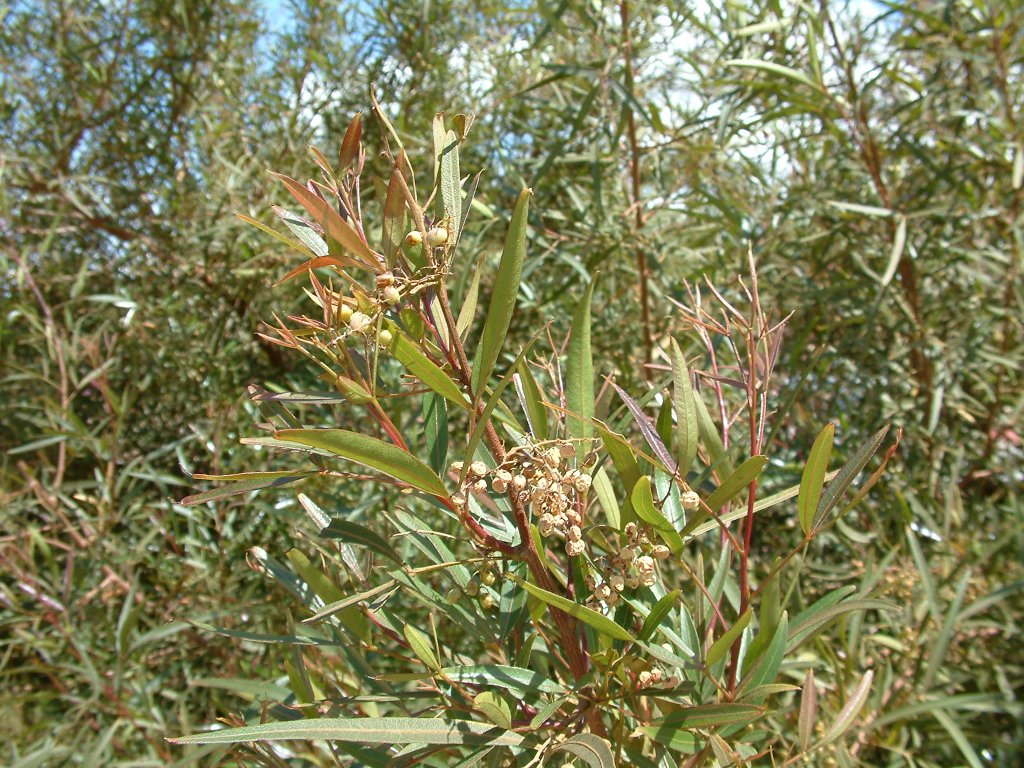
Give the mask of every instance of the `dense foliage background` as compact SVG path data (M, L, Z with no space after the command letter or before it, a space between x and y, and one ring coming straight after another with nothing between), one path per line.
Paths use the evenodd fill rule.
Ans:
M273 632L285 619L276 587L245 567L247 549L285 550L305 514L287 490L186 508L174 503L196 486L183 472L257 469L267 458L237 443L260 417L245 397L247 383L298 391L316 386L316 372L256 335L262 323L299 305L301 285L270 289L291 258L235 211L267 222L284 196L265 171L309 177L308 143L334 154L352 115L367 108L371 82L411 152L424 151L435 111L478 113L461 167L485 170L467 240L473 258L496 259L511 203L523 182L534 189L529 254L513 335L550 318L561 334L586 275L602 272L593 321L598 368L635 388L664 379L666 338L683 327L673 303L704 275L733 286L751 248L759 264L762 298L778 317L794 312L779 367L783 380L774 445L780 486L789 485L821 424L832 419L851 446L891 421L906 431L901 450L869 502L814 554L821 580L861 579L904 606L871 628L839 626L822 655L848 654L881 671L858 738L864 765L1015 765L1020 760L1022 660L1015 637L1022 619L1022 344L1024 236L1024 20L1013 0L865 4L585 2L277 3L41 1L0 6L0 408L0 653L2 762L13 764L170 764L184 755L162 739L274 696L282 662L271 649L205 628ZM322 488L339 505L358 503L358 490Z

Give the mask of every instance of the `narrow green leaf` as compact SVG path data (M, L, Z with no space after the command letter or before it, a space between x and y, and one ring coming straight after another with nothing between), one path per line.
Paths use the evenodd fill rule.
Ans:
M613 756L608 741L592 734L584 733L571 737L552 748L552 752L565 751L578 758L592 768L616 768Z
M318 256L327 256L329 251L327 244L318 232L313 229L308 221L280 206L275 205L271 207L275 214L301 242ZM345 261L361 268L359 264L350 259L343 257Z
M512 713L509 704L500 694L490 691L480 693L474 697L474 708L480 712L491 722L506 730L511 729L512 725Z
M236 217L245 222L256 227L262 231L301 253L308 258L314 258L318 256L323 256L327 254L326 244L323 247L322 252L317 252L311 249L302 243L291 239L267 225L249 216L239 213L235 213Z
M589 625L599 632L613 639L628 641L633 641L632 636L623 628L611 619L584 606L560 596L547 591L533 584L516 577L510 577L533 596L545 603L552 606Z
M727 477L733 474L732 464L726 455L723 441L702 397L695 391L693 400L695 405L698 423L698 431L701 443L705 449L710 466L719 468L721 477Z
M654 527L675 555L682 550L683 541L680 535L654 503L650 479L646 476L642 476L633 489L630 498L634 510L641 519Z
M868 671L857 686L849 693L847 701L833 722L820 743L823 746L833 742L839 738L853 725L856 718L865 703L870 692L870 688L873 677L873 671Z
M440 189L444 212L448 227L451 242L456 242L460 234L459 229L461 222L462 207L460 166L459 159L459 141L454 131L449 130L444 138L444 145L441 151L439 172L440 178Z
M325 604L342 599L344 594L328 577L315 567L306 555L297 549L292 548L285 555L299 576Z
M608 525L615 530L621 530L623 526L622 514L614 487L604 466L600 466L592 477L592 489L606 516Z
M798 514L801 527L805 535L810 534L820 499L831 453L834 434L834 425L830 423L823 428L814 442L802 475L798 501Z
M801 751L807 750L816 725L818 708L817 697L813 668L809 667L806 672L802 690L798 722L798 734Z
M338 540L368 549L389 559L399 564L404 564L403 559L383 537L365 526L350 521L338 519L333 519L328 525L321 530L319 535L323 538Z
M675 408L678 464L677 471L681 477L685 477L696 458L698 447L698 422L690 374L683 355L675 339L671 339L671 352L673 375L673 404Z
M428 392L423 398L424 428L431 468L440 475L444 473L447 466L448 440L448 417L445 398Z
M724 62L724 66L730 67L759 70L774 74L798 83L810 86L820 91L820 86L803 73L791 68L773 62L753 59L731 59Z
M312 616L305 619L303 623L312 623L323 620L357 604L376 598L398 588L396 580L392 579L383 584L360 593L349 596L325 606Z
M478 260L476 268L461 307L456 322L456 329L459 336L464 339L474 320L478 303L480 281L485 259L481 256Z
M473 371L472 384L474 393L480 393L486 386L501 351L516 304L523 263L525 259L529 201L532 190L523 190L517 199L508 231L489 305L480 345L480 361Z
M386 321L384 327L392 333L393 339L389 351L414 377L442 397L464 409L469 408L459 387L450 376L434 363L422 352L417 343L410 338L391 321Z
M531 721L530 726L531 730L537 730L565 704L569 697L567 696L559 696L540 709Z
M435 672L439 672L441 667L433 651L429 636L411 624L406 623L403 627L403 633L413 652L421 662L431 670Z
M751 690L773 683L778 674L785 656L788 637L788 614L784 611L777 623L764 634L770 639L762 656L753 663L753 667L744 670L742 690L744 695L744 700L754 704L761 702L751 700Z
M326 451L330 453L381 471L413 487L435 496L447 497L447 492L441 479L428 467L410 454L396 446L366 435L339 429L286 429L274 433L277 439Z
M653 721L651 725L655 727L665 727L695 729L715 728L735 724L752 722L765 714L766 710L761 706L742 703L723 703L685 707Z
M726 479L706 500L707 506L717 511L736 496L748 487L751 482L759 477L767 463L767 456L757 455L748 459L729 475Z
M547 415L547 410L543 405L544 399L543 394L528 364L524 362L520 367L515 379L517 391L527 416L527 420L532 434L536 440L546 440L549 435Z
M986 763L982 761L966 735L957 723L945 710L937 709L932 713L936 719L949 734L971 768L985 768Z
M686 754L696 753L698 747L698 736L689 731L668 726L649 726L642 726L642 731L648 738L673 750Z
M818 504L816 515L816 520L822 520L839 502L845 493L863 470L870 459L877 451L888 432L889 427L887 426L877 432L863 444L855 450L843 467L834 474L834 478L825 489Z
M446 745L469 744L492 744L502 746L516 746L522 743L523 737L513 732L504 731L489 724L460 720L446 720L427 718L386 717L382 718L330 718L268 723L167 739L174 744L226 744L288 740L312 740L345 741L374 744L429 744Z
M660 626L662 620L673 610L681 592L677 589L669 592L660 599L652 608L645 620L638 636L638 640L643 641L650 639Z
M569 411L580 418L566 417L566 434L569 439L583 440L592 436L593 428L591 423L595 410L593 361L591 346L591 304L596 279L592 279L588 285L575 310L570 332L565 378L566 404Z
M612 386L626 405L645 439L650 447L654 455L662 464L661 468L670 473L674 473L676 461L660 438L655 426L643 411L640 405L616 384L612 383Z
M750 621L752 614L750 607L739 617L732 627L714 642L707 652L706 661L706 665L708 668L712 667L719 661L725 657L734 643Z

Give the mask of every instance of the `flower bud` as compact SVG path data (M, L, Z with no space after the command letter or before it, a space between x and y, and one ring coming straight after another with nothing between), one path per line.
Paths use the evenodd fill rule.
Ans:
M372 323L371 318L362 312L356 311L351 316L348 322L349 328L356 333L361 333L366 331Z
M393 335L388 329L382 329L378 335L378 344L382 347L386 348L390 347L394 339Z
M432 247L438 247L447 243L449 235L448 230L443 227L435 227L428 231L424 239L427 246Z
M681 503L684 509L688 511L692 511L698 509L700 506L700 498L698 494L692 490L684 493L681 498Z
M398 288L393 285L389 285L382 291L382 296L384 303L391 307L393 307L399 303L401 299L401 293Z

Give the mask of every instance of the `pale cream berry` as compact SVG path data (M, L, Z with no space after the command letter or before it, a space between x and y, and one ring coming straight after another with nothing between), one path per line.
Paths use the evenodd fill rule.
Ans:
M342 323L348 324L353 315L354 312L352 308L346 304L341 304L338 309L338 317Z
M645 688L651 685L652 680L652 676L650 672L645 670L639 674L638 679L639 687Z
M585 547L584 542L577 540L569 540L566 545L566 552L571 557L575 557L583 554Z
M492 486L493 490L497 493L505 493L507 486L506 481L499 476L492 479Z
M461 461L456 461L451 463L451 470L455 473L461 474L462 471L465 464Z
M486 475L488 470L487 465L481 461L474 461L470 466L470 474L479 477Z
M589 475L581 474L574 479L574 485L578 493L585 493L590 489L592 481L591 477Z
M577 541L581 540L582 536L582 532L579 526L575 525L570 525L567 530L567 538L571 541Z
M508 470L502 469L498 469L496 473L497 478L501 480L505 483L508 483L512 481L512 474Z
M618 573L613 573L608 577L608 582L612 590L616 592L622 592L625 587L625 581L623 575Z
M367 330L372 323L371 318L362 312L356 311L351 316L348 322L348 325L351 330L356 333L361 333Z
M481 572L480 579L482 584L489 586L493 585L496 581L496 576L494 572L490 570L486 570Z
M383 288L389 286L393 286L395 283L395 276L389 271L376 276L375 283L378 288Z
M473 487L476 492L480 494L486 493L487 489L487 484L484 479L480 479L474 483Z
M658 544L653 547L652 551L652 555L657 559L662 560L666 559L670 556L671 552L667 546Z
M573 509L568 509L565 513L568 521L570 525L575 526L581 526L582 519L579 513Z
M441 246L447 243L449 236L448 230L443 227L435 227L428 231L423 241L430 247L436 247Z
M479 581L475 579L471 579L467 584L465 588L465 592L472 597L478 595L481 589Z
M554 519L551 515L545 514L539 518L538 526L541 536L550 536L554 529Z
M406 244L411 247L417 247L423 243L423 235L417 230L412 230L406 235L405 240Z
M480 597L480 605L484 610L488 610L492 609L495 605L495 601L493 597L490 593L482 593Z
M466 500L464 495L460 494L453 494L451 498L453 503L457 508L461 509L465 509L466 505Z
M654 568L654 560L649 556L645 555L637 558L637 565L642 573L646 573L653 572Z
M394 340L393 334L389 330L385 329L378 334L378 343L381 347L388 348L390 347Z
M551 448L544 453L544 460L547 465L552 468L558 467L561 459L559 448Z
M612 592L608 597L605 602L609 607L613 607L617 605L621 602L621 598L619 594L620 593Z
M606 600L612 593L610 588L607 584L603 583L594 590L594 595L597 599L602 601Z
M625 527L625 532L630 539L635 539L638 530L637 526L635 522L628 522Z
M641 584L646 587L652 587L656 582L656 578L654 572L643 572L641 579Z
M698 494L691 490L682 494L681 503L684 509L688 511L692 511L698 509L700 506L700 498Z
M525 476L521 475L516 475L513 479L513 486L517 491L521 491L525 489L527 485L527 480Z
M635 550L629 546L625 546L618 552L618 558L626 564L632 564L635 554Z
M398 288L393 285L389 285L383 289L382 296L384 303L391 307L393 307L399 303L401 299L401 293Z
M625 583L627 588L631 589L635 589L639 587L641 582L639 577L635 574L629 574L625 576Z

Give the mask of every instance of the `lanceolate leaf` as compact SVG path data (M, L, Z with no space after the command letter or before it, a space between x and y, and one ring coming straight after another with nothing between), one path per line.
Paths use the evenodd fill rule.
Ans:
M569 439L578 439L589 438L593 432L591 421L595 411L594 388L594 376L591 343L591 304L595 282L592 278L576 308L570 332L565 382L567 407L571 413L566 416L566 433Z
M396 446L372 437L341 429L287 429L275 433L276 439L319 449L381 471L413 487L435 496L447 497L447 492L441 479L427 466L411 455Z
M440 671L442 676L453 681L468 684L485 685L503 688L521 696L527 692L561 694L565 692L564 688L537 671L517 667L495 664L473 666L449 667Z
M337 242L345 249L355 254L363 266L379 273L383 268L375 255L351 225L327 202L311 192L299 182L284 175L273 173L275 177L282 181L291 193L303 206L314 221L321 226L326 234Z
M652 608L645 620L638 636L639 641L647 641L656 632L662 621L672 610L675 606L680 594L680 590L672 590L662 597Z
M611 384L632 414L640 430L654 454L662 464L662 468L671 473L675 470L676 462L657 433L655 426L643 411L639 404L617 385L613 383Z
M544 400L541 390L528 364L524 362L520 367L514 379L517 391L527 416L529 427L535 439L544 441L548 436L548 428L547 411L543 404Z
M362 525L347 520L335 519L320 531L319 537L338 540L368 549L389 559L399 564L403 564L403 560L384 538L372 530Z
M516 577L510 577L532 595L543 602L556 608L591 626L599 632L614 639L632 641L632 637L626 630L609 618L586 607L561 596L557 595Z
M312 740L345 741L374 744L426 744L447 745L470 744L491 744L505 746L518 746L523 740L522 736L487 724L461 720L445 720L429 718L386 717L382 718L330 718L268 723L169 739L174 744L227 744L287 740Z
M682 550L683 542L681 537L661 511L655 506L649 477L643 476L636 484L631 494L631 500L634 511L642 520L655 528L675 555Z
M832 724L822 740L821 745L826 745L836 740L852 726L857 716L864 705L870 692L871 683L873 678L873 671L868 671L857 686L850 693L846 703Z
M855 451L826 488L820 499L816 513L816 518L821 519L834 508L880 446L889 430L888 426L877 432Z
M440 188L445 216L447 220L451 241L455 242L459 239L462 209L460 165L459 160L459 145L458 138L454 131L448 131L444 138L444 145L441 151L440 160Z
M429 388L449 401L465 409L468 406L457 384L439 367L434 363L420 350L419 346L394 324L388 321L385 327L394 335L389 351L412 375Z
M256 473L259 477L236 482L184 498L179 502L183 506L190 506L252 492L266 488L282 486L305 478L318 472L278 472Z
M826 472L831 454L834 432L834 425L828 424L820 432L813 445L802 475L798 501L798 512L801 528L806 535L810 533L821 496Z
M551 752L563 751L567 752L578 758L592 768L616 768L612 752L607 741L593 734L583 733L572 737L554 747Z
M456 329L459 336L464 339L468 330L473 323L478 303L480 280L483 269L483 256L477 262L474 274L463 301L456 323Z
M709 507L716 511L749 486L752 481L759 477L767 463L767 456L758 455L750 458L738 467L733 473L726 477L725 481L709 496L706 502Z
M694 729L703 728L712 728L739 723L749 723L765 714L765 708L760 706L742 703L724 703L720 704L701 705L692 707L685 707L653 721L651 726Z
M413 652L420 661L432 671L439 671L441 667L432 649L429 636L411 624L406 624L403 628L403 632L408 643Z
M698 428L696 408L690 375L683 355L676 341L671 339L671 351L673 374L673 401L676 417L678 472L680 476L685 477L696 458L698 446Z
M481 340L479 363L473 370L472 384L475 393L482 391L490 377L505 339L514 310L518 293L523 263L525 259L529 200L532 190L523 190L518 197L512 216L491 297Z
M724 658L733 644L738 638L740 634L750 621L752 614L751 609L749 607L737 620L734 625L712 644L708 651L706 659L706 664L709 668L713 666L719 661Z

